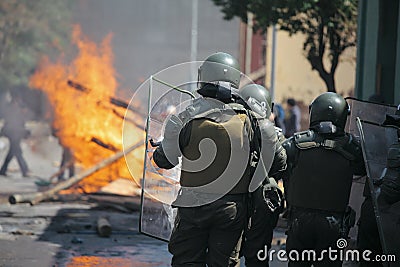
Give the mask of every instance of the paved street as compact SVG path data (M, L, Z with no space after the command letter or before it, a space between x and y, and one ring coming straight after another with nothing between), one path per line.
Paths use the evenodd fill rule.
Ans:
M35 139L23 141L22 146L24 156L27 161L31 171L31 177L22 178L15 160L11 162L7 176L0 176L0 266L10 267L29 266L35 267L60 266L76 267L91 266L170 266L171 255L167 252L167 243L138 233L139 219L139 212L124 209L117 205L106 205L100 201L89 201L86 196L65 197L56 202L42 202L34 206L24 203L14 205L8 204L8 196L17 193L21 194L42 191L47 188L36 184L39 179L45 180L58 170L58 163L61 154L61 150L56 139L49 136L47 125L30 124ZM97 232L97 220L100 216L107 218L112 227L112 233L110 237L100 237ZM8 147L7 139L0 137L0 163L4 160ZM275 243L280 242L284 237L284 233L277 233ZM276 262L271 264L272 267L286 266L285 263ZM99 195L100 200L107 197ZM280 245L274 248L279 249Z

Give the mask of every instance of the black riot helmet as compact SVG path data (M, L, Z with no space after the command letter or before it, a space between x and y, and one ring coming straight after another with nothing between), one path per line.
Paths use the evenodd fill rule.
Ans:
M347 117L350 113L350 108L348 104L343 97L336 93L331 92L327 92L320 95L313 100L309 108L310 114L310 127L321 133L330 133L343 132L344 130L347 119Z
M237 59L229 54L222 52L217 52L207 57L201 65L198 70L198 84L199 88L198 93L204 96L218 98L230 98L231 92L232 87L236 89L239 88L240 78L241 78L240 67Z
M249 84L239 89L239 93L240 97L244 100L251 109L263 118L268 118L271 114L273 106L271 95L269 91L263 86L256 84Z

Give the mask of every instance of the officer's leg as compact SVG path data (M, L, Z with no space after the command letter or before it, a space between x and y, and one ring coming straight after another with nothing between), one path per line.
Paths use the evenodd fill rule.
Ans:
M364 201L361 207L361 210L359 223L357 241L358 250L361 252L367 250L373 251L369 258L373 258L377 255L381 255L383 253L382 250L374 211L371 197L367 197ZM364 261L361 257L360 262L360 267L382 267L383 265L378 262L371 262Z
M206 266L206 254L208 235L207 228L200 227L202 223L202 209L201 208L178 208L178 210L173 231L168 246L169 252L173 255L172 260L172 266L195 266L202 267Z
M315 262L314 265L316 267L338 267L342 266L342 262L340 258L339 250L337 246L337 242L341 237L340 231L341 217L333 215L331 216L321 215L316 217L315 227L316 233L316 244L315 248L318 256L321 256L322 259ZM338 252L333 252L329 256L329 248ZM323 250L327 251L323 254L321 253Z
M264 257L264 253L270 250L271 244L273 228L271 226L271 213L266 214L255 213L252 217L250 223L250 227L245 234L245 241L243 249L243 254L245 258L245 262L246 266L250 267L257 266L269 266L268 263L269 260L267 256L265 259L258 259L257 255L260 250L264 252L262 254Z
M208 243L207 264L213 267L239 266L240 262L239 257L239 253L242 241L242 237L247 221L247 203L243 198L239 200L227 200L223 198L212 204L214 208L213 224L211 229Z
M289 228L287 232L286 248L287 256L289 260L288 267L308 267L312 265L312 262L301 256L303 251L311 249L314 247L313 238L313 222L314 218L307 213L298 212L294 212L290 215L291 217L291 221L289 224Z
M278 214L273 214L270 209L266 206L262 194L261 189L257 189L253 194L254 212L251 216L249 224L249 229L245 233L245 241L243 247L243 255L245 258L245 265L248 267L263 266L261 267L269 266L268 252L271 246L275 217L280 215ZM258 256L259 254L261 258L259 260ZM260 249L263 252L259 253Z

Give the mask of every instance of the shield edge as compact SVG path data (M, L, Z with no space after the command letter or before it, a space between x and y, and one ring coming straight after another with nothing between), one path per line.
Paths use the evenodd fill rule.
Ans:
M369 185L373 202L374 213L376 218L377 226L380 238L382 249L384 253L388 252L386 244L380 216L378 208L377 197L374 189L375 187L371 178L369 165L366 156L366 152L364 130L363 132L362 122L365 123L374 124L372 125L380 126L379 124L371 122L361 120L358 116L356 119L357 126L360 134L362 151L364 159L367 174L367 178Z
M151 101L152 93L153 81L153 77L151 74L149 81L148 103L148 105L147 114L145 132L146 132L145 139L145 145L144 162L142 179L141 186L141 199L140 203L139 224L139 233L143 234L147 233L143 232L142 225L142 219L144 206L145 190L144 192L145 184L145 177L147 162L148 141L148 133L150 122Z

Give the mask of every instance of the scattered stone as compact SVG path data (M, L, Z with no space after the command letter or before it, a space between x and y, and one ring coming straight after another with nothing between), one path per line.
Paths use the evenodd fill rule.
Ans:
M76 244L82 244L83 242L83 240L81 238L73 237L71 241L71 243Z
M18 229L18 230L11 231L11 234L16 235L34 235L34 232L26 230L22 230Z

